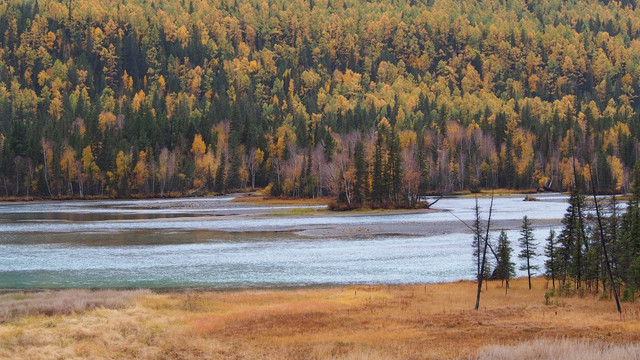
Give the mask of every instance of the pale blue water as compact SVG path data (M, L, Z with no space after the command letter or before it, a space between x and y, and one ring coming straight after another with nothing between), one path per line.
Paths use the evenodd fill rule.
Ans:
M248 210L256 211L256 207L241 203L230 203L228 198L186 200L194 209L174 205L185 200L164 200L37 203L0 205L0 288L131 287L239 287L304 286L336 284L395 284L439 282L473 278L474 267L472 259L471 235L462 224L454 231L435 236L395 235L360 236L347 234L327 237L297 235L294 231L338 225L381 227L409 223L432 228L443 222L458 221L448 212L427 212L415 214L354 216L290 216L246 215ZM536 222L561 218L566 208L565 198L548 196L537 202L523 202L522 197L498 198L494 204L493 220L520 220L525 213ZM465 221L473 220L474 198L441 199L435 206L439 209L449 209ZM517 227L508 232L514 246L514 258L519 250L516 246L519 235ZM548 226L534 231L540 244L548 234ZM283 211L283 208L258 207L258 212ZM488 199L480 199L480 205L488 211ZM536 262L541 265L543 261L541 256Z

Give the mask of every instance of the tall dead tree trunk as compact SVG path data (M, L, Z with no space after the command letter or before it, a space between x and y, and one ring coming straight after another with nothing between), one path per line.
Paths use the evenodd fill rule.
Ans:
M599 210L599 207L596 195L596 191L594 183L592 173L591 176L591 180L593 196L598 223L600 236L600 239L606 266L609 277L611 287L616 303L618 313L621 314L621 308L617 292L617 289L615 285L608 256L604 234L602 222Z
M482 282L484 277L484 269L486 265L486 256L489 240L490 223L491 221L493 203L494 197L494 193L492 189L491 200L488 219L487 224L483 247L481 270L478 275L478 281L476 301L475 308L476 312L479 308L482 286Z

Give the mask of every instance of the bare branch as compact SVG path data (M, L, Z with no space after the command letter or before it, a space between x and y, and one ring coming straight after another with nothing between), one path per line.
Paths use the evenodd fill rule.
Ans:
M473 232L473 234L478 236L481 240L487 242L489 250L491 251L497 262L498 258L498 257L496 252L491 245L484 236L476 231L476 230L463 220L452 212L450 210L449 213L462 223L466 227Z

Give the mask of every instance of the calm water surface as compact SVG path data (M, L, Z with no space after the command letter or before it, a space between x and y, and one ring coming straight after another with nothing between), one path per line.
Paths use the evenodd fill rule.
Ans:
M468 198L441 199L434 207L443 211L385 215L344 215L274 216L269 213L288 211L293 207L263 207L234 202L227 197L211 199L185 199L169 200L19 203L0 205L0 288L133 287L237 287L302 286L336 284L396 284L450 281L473 278L471 234L452 214L465 221L473 221L475 200ZM550 224L556 227L567 206L565 197L544 195L536 202L522 202L522 196L497 198L494 203L493 219L505 221L514 220L507 232L514 245L514 261L517 253L518 221L526 214L538 225L535 237L541 244L548 233ZM434 229L447 222L460 224L453 228L449 226L438 236L384 234L384 227L401 224ZM329 236L303 236L297 231L348 226L376 227L382 234L365 236L352 232L334 232ZM487 212L490 199L479 199L480 205ZM541 265L544 259L540 258L536 262Z

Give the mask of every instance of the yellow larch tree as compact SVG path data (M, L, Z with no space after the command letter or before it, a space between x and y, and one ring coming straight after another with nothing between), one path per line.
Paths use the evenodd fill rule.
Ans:
M61 172L68 186L69 195L73 195L73 191L72 180L76 177L77 173L76 160L76 151L71 147L67 145L64 150L60 160L60 166Z
M147 152L143 151L139 152L138 160L133 170L133 184L135 189L140 193L144 193L147 191L146 187L148 178L150 174L147 159Z

